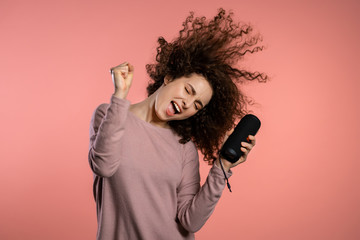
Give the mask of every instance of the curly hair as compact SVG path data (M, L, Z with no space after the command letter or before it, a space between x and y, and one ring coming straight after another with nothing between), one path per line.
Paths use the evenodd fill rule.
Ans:
M205 17L194 17L193 11L185 20L177 38L171 42L167 42L163 37L159 37L155 64L146 64L146 69L151 79L147 88L148 96L152 94L163 84L165 76L169 76L173 80L183 76L187 77L194 73L204 76L210 84L213 90L212 98L208 104L194 115L184 120L168 121L169 126L181 137L179 142L183 144L191 140L195 143L196 147L201 151L209 165L213 164L226 132L234 127L234 122L247 114L247 105L252 103L242 92L236 84L257 79L260 82L266 82L268 76L262 73L248 71L234 66L245 54L257 52L263 50L264 46L255 46L263 38L259 35L252 35L253 28L248 24L234 23L232 18L233 12L227 13L221 8L213 19L208 22Z

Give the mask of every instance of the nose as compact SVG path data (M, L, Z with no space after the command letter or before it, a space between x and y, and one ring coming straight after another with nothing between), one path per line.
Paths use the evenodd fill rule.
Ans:
M187 103L188 102L184 99L182 102L182 105L183 109L187 109L188 108Z
M192 99L188 98L184 98L186 99L183 99L182 104L183 104L183 108L186 109L190 107L192 103Z

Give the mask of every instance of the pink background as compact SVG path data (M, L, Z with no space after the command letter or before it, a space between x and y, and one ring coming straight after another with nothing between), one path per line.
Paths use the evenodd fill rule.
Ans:
M267 50L249 57L243 64L250 69L267 72L272 80L265 84L249 84L243 88L258 104L251 109L263 122L257 137L257 145L250 154L247 162L235 168L230 181L234 193L229 193L226 189L211 218L196 235L196 239L245 239L249 240L360 239L360 173L360 150L359 76L360 4L356 0L318 1L238 1L196 1L192 0L172 1L84 1L52 1L44 0L24 1L2 0L0 4L0 97L1 124L0 213L0 239L96 239L96 212L92 192L92 174L87 161L89 125L92 112L100 103L109 102L113 87L108 68L127 60L135 65L135 77L129 98L134 104L145 97L145 88L148 78L145 72L145 64L153 60L158 36L163 35L169 40L176 36L182 22L192 9L198 14L212 17L220 6L235 11L235 19L253 23L257 30L263 35ZM202 182L206 177L209 167L203 162L201 166Z

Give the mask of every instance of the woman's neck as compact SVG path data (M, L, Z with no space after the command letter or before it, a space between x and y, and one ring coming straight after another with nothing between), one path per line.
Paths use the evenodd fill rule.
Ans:
M167 122L160 120L157 116L155 112L155 108L156 98L157 95L155 91L155 93L149 96L149 97L142 101L138 103L132 104L129 109L132 113L142 120L150 123L156 126L164 128L170 128Z

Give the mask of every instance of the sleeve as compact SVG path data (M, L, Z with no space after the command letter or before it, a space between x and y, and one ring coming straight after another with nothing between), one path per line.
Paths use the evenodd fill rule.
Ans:
M118 98L112 95L110 100L110 104L105 103L98 106L94 112L91 119L89 131L90 135L90 140L88 158L91 169L97 175L103 177L111 177L115 172L119 164L119 157L120 155L118 146L124 132L124 127L130 102L127 100Z
M221 196L223 190L226 184L224 175L221 169L214 164L210 170L205 183L201 188L200 183L199 162L197 150L193 143L192 144L191 148L186 150L184 154L185 162L183 169L181 182L178 188L178 208L177 217L184 228L190 232L196 232L203 226L214 210L217 203ZM228 179L232 174L231 169L227 174Z

